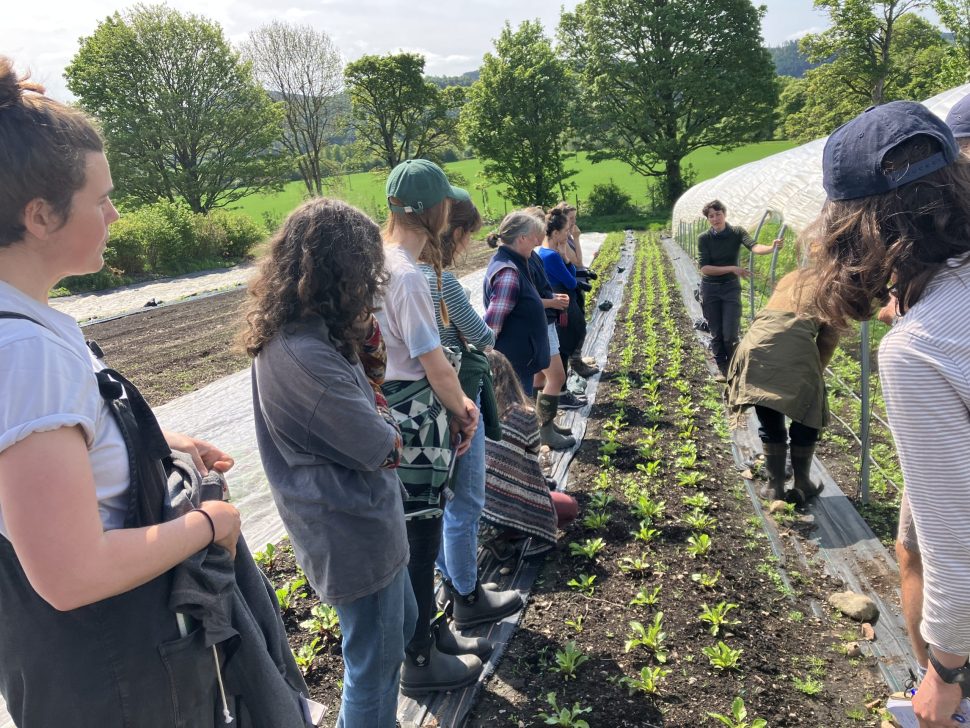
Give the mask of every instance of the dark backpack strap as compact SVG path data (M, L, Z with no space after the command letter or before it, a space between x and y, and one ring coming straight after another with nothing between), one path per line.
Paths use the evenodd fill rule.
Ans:
M161 523L162 509L166 492L167 478L163 462L171 453L157 420L147 403L134 385L113 369L104 369L96 373L99 391L121 432L128 455L130 479L129 500L125 523L126 528L146 526ZM49 328L30 316L16 312L0 311L0 319L16 319L29 321L44 328ZM103 359L104 353L96 343L87 340L87 346L97 358Z
M96 373L100 392L120 429L128 452L131 485L125 526L130 528L156 524L162 522L162 510L167 490L167 478L164 460L171 456L171 451L154 414L136 387L124 377L114 370L104 369Z
M44 328L50 329L46 325L27 315L15 312L7 311L0 311L0 319L15 319L26 320ZM86 340L86 344L95 357L102 361L105 357L103 351L97 343L91 340Z
M44 328L48 328L46 325L27 315L15 312L7 311L0 311L0 319L13 319L26 320Z

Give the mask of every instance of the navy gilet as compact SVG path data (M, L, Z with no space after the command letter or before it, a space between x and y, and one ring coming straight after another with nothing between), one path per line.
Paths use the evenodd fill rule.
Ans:
M550 362L550 350L545 310L527 261L504 245L499 247L488 265L483 283L483 298L486 309L492 297L492 281L499 271L505 268L514 268L519 274L519 295L515 306L506 318L496 341L495 348L506 356L517 371L538 372L548 367Z

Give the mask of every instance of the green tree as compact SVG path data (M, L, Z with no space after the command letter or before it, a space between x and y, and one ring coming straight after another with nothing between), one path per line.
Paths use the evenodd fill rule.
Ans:
M582 77L585 140L596 149L596 156L620 158L641 174L662 179L662 200L669 205L686 189L682 161L691 151L706 146L728 149L764 135L772 120L772 110L776 102L773 65L760 35L760 21L765 9L754 7L749 0L694 0L688 3L665 0L585 0L571 13L563 13L560 28L561 45Z
M282 112L253 80L249 65L241 62L226 40L220 26L198 16L182 14L164 6L137 5L123 15L115 12L100 23L91 36L81 40L80 48L65 72L69 87L84 108L99 118L108 142L108 153L118 187L124 194L143 202L184 200L194 212L204 212L233 202L258 189L278 186L291 165L275 148L280 137Z
M921 0L887 0L883 2L872 0L815 0L815 7L828 13L831 26L822 33L807 35L800 42L801 50L814 62L831 60L825 73L830 80L836 82L841 93L848 93L874 104L886 102L886 86L893 69L891 54L897 22L905 15L921 4Z
M329 164L324 153L330 138L337 130L344 114L342 93L343 66L339 53L328 35L308 25L293 25L275 21L251 31L242 48L243 56L251 62L258 82L284 104L285 116L283 145L294 158L309 195L323 195L324 178L332 174L335 165Z
M367 55L346 66L344 75L351 101L351 111L357 143L364 154L375 155L391 168L408 158L435 158L440 151L454 143L456 136L457 116L464 99L464 90L456 86L441 89L423 78L425 59L420 54L401 53L387 56Z
M933 0L932 5L938 15L943 26L954 34L954 45L955 51L945 62L945 66L941 70L945 81L949 86L961 84L970 79L970 0Z
M565 169L566 153L564 149L570 125L571 109L576 88L566 64L556 54L539 21L524 21L515 32L507 22L495 44L495 53L486 53L480 71L480 79L471 86L461 117L461 127L467 141L484 162L484 171L489 180L506 185L508 199L516 205L551 205L565 196L565 180L576 172Z
M898 20L890 55L892 72L887 80L886 99L911 99L922 100L943 91L951 85L940 78L940 72L952 47L943 37L939 27L914 13L909 13Z
M837 54L832 60L807 72L804 78L788 86L781 95L778 109L784 136L795 141L806 141L826 135L873 103L872 96L876 76L864 74L861 64L853 76L849 71L849 59ZM959 55L942 37L939 28L913 12L894 18L885 72L878 80L882 102L898 99L925 99L957 83Z

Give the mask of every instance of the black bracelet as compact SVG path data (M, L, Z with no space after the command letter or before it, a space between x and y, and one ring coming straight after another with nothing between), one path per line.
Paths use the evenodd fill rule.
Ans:
M200 508L196 508L191 512L197 512L203 515L207 520L210 526L212 534L210 541L206 546L207 548L215 543L216 537L216 531L213 519L207 512Z

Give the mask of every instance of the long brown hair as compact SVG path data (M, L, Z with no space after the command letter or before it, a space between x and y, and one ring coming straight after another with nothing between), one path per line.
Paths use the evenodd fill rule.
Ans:
M42 199L50 204L62 223L66 223L74 193L85 185L86 154L103 152L103 143L94 121L81 111L64 105L43 95L45 90L42 85L29 82L26 76L18 77L9 58L0 56L0 248L22 240L26 230L23 218L25 207L32 199Z
M443 269L453 266L457 246L455 236L460 231L473 235L479 231L483 224L483 220L476 206L469 200L452 201L447 227L441 238L441 260ZM422 252L422 260L424 260L424 252Z
M441 274L444 268L442 236L447 228L452 200L447 197L439 203L427 209L409 213L390 211L381 234L386 239L391 238L398 229L414 231L424 234L425 242L420 258L432 266L436 275L438 292L442 290ZM442 323L447 326L449 322L447 307L442 296L439 303ZM390 204L404 206L400 199L388 198Z
M241 342L248 354L253 357L288 323L316 314L326 320L332 344L349 360L356 361L360 345L367 333L367 320L387 281L382 243L378 226L362 212L338 200L317 197L293 211L270 241L268 254L261 261L258 274L248 289L249 303Z
M818 311L834 326L845 329L848 320L864 320L871 317L875 306L886 303L890 289L895 292L901 315L918 302L930 280L945 266L948 259L970 251L970 161L961 155L956 161L945 167L889 192L860 199L826 202L819 217L809 231L818 278L814 301ZM907 140L888 153L883 165L885 171L913 164L939 151L939 143L925 134Z
M517 406L532 409L533 405L525 393L518 376L509 360L502 353L494 348L486 352L492 373L493 386L500 417L504 417L511 410Z

